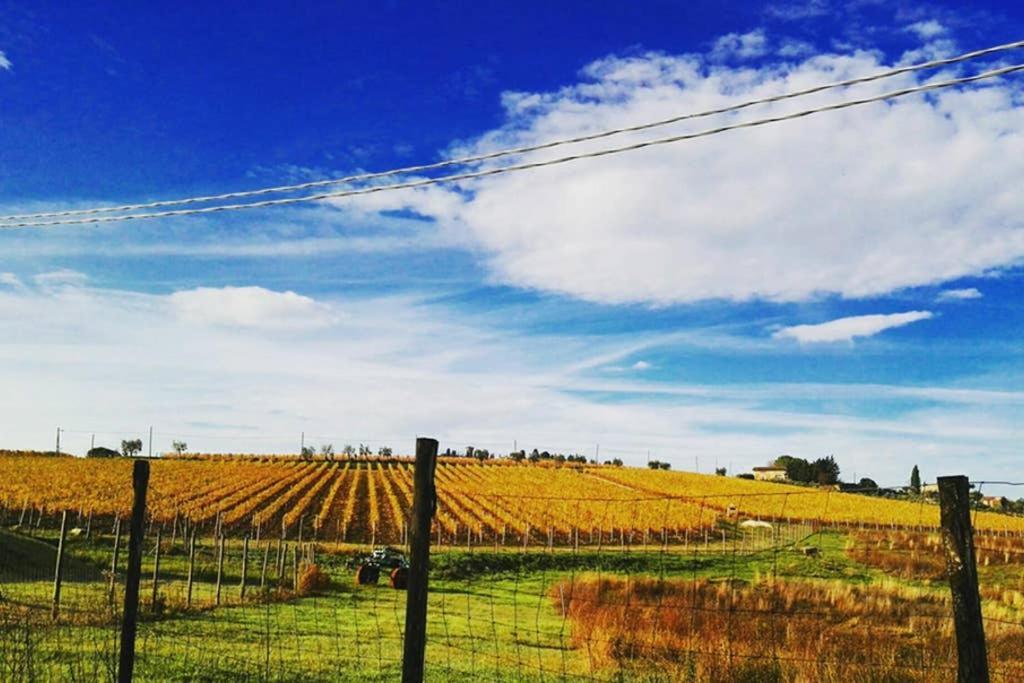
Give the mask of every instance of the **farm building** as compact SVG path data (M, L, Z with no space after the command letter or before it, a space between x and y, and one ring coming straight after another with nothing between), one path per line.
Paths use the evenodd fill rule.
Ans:
M773 466L753 467L754 479L761 481L787 481L787 470L783 467Z
M983 496L980 501L983 506L993 509L999 510L1004 509L1009 501L1007 498L999 496Z

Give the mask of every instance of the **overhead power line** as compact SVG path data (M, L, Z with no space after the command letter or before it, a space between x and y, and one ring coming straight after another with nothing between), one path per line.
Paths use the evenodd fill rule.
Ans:
M305 190L321 187L371 180L384 177L429 171L443 168L470 164L616 136L621 134L644 131L680 122L740 111L754 106L779 102L828 91L890 78L900 75L947 66L1007 51L1024 48L1024 39L965 53L956 56L908 65L868 75L829 83L767 97L749 100L729 106L684 114L631 126L617 128L538 144L505 149L483 154L460 157L430 163L309 182L218 194L114 206L0 216L0 221L40 219L111 213L227 200Z
M0 224L0 228L49 227L71 225L93 224L206 214L247 209L264 208L366 195L461 181L557 165L579 160L597 158L684 141L702 138L737 130L752 128L798 119L821 113L841 110L1000 77L1024 70L1024 64L1017 64L979 73L974 75L920 85L879 94L870 97L840 102L781 115L726 125L700 131L638 142L627 145L569 155L546 160L523 163L418 180L301 196L278 198L254 202L111 216L93 216L40 222L32 221ZM374 176L397 174L398 170Z

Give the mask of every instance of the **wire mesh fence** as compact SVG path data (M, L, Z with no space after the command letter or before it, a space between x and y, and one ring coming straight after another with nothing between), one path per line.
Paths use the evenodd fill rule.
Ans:
M425 678L438 681L739 681L955 681L956 647L945 552L932 504L922 499L890 523L849 519L844 496L818 490L670 495L617 485L625 474L589 495L548 495L505 473L505 494L484 485L492 473L480 468L438 468L438 511L432 523ZM324 483L310 480L270 514L233 515L225 509L151 517L145 526L135 673L136 680L398 680L401 676L406 601L400 556L406 552L412 483L401 475L374 483L369 469L344 469ZM112 680L116 674L127 556L126 521L77 509L66 515L59 595L54 591L63 512L8 503L0 519L0 680ZM994 527L974 534L992 679L1024 681L1024 533ZM395 552L369 555L383 545ZM160 485L151 494L160 509Z

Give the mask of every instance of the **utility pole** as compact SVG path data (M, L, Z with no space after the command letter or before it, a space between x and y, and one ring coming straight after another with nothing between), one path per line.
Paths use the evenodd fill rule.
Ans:
M151 425L149 429L148 454L149 458L152 458L152 450L153 432L153 428Z
M96 447L95 446L95 434L94 432L91 436L90 449L91 450Z
M58 456L60 453L60 439L62 430L59 426L56 431L56 452Z
M599 444L600 443L596 444L595 453L595 458L599 463L600 461L599 451L600 447Z
M305 451L304 440L304 431L301 432L300 443L300 455Z

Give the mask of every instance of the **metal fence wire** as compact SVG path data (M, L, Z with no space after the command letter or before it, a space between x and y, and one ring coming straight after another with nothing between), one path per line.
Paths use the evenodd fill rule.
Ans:
M841 511L846 495L780 487L780 492L679 495L621 485L628 475L610 477L586 495L548 495L528 487L529 479L469 463L436 467L437 509L431 524L424 679L437 681L956 681L957 641L946 548L933 503L919 500L919 517L886 523L848 520ZM404 467L342 468L325 481L311 480L264 504L271 514L236 516L227 508L202 515L149 516L144 527L134 679L148 680L401 680L408 572L386 562L408 553L412 480ZM0 516L0 681L116 680L128 557L127 520L81 510L57 511L8 502ZM976 527L973 540L991 680L1024 681L1024 533ZM376 573L361 569L372 549L390 547ZM601 479L600 472L564 473ZM501 473L506 491L491 485ZM151 503L164 493L155 485Z

